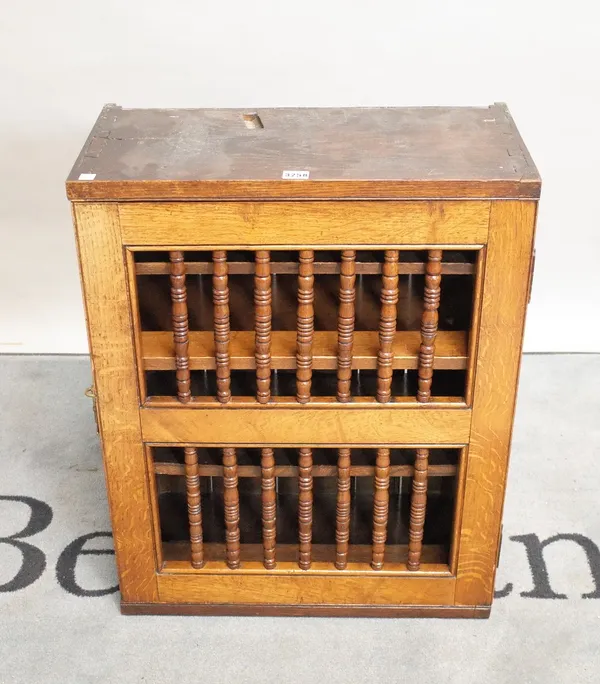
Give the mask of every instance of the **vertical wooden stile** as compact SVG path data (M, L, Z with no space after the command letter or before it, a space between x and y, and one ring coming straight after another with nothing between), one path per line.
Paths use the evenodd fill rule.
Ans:
M421 341L418 365L418 384L417 401L424 403L429 402L431 398L431 389L435 348L435 341L438 325L438 311L440 299L440 292L442 261L442 250L429 250L425 276L424 301L424 309L421 322Z
M310 402L312 371L312 347L314 335L314 250L300 250L299 257L298 293L297 328L296 378L297 400L300 404Z
M342 570L347 567L350 530L351 500L351 495L350 491L351 485L350 469L351 465L351 450L347 448L340 448L338 454L338 468L337 491L336 514L336 556L335 565L337 569Z
M231 400L230 377L230 359L229 355L230 325L228 275L227 254L225 250L213 251L213 288L215 356L216 368L217 398L220 403L227 403Z
M223 448L223 474L224 496L224 512L226 543L226 562L228 567L232 569L236 569L240 567L240 534L239 523L240 519L239 504L237 457L235 448Z
M304 570L310 569L312 558L312 532L313 510L313 487L312 464L312 448L301 448L299 452L298 474L299 482L298 514L299 532L299 567Z
M398 266L399 254L398 250L386 250L382 272L381 309L379 331L379 349L377 363L377 401L383 403L389 402L391 398L391 391L393 372L393 345L396 328L397 312L397 305L399 296L398 281Z
M182 403L188 403L191 399L190 374L188 349L189 345L189 331L187 297L184 255L183 251L169 251L172 312L173 339L176 364L177 399Z
M270 263L270 252L266 250L258 250L255 256L254 302L255 310L255 351L257 394L257 401L262 404L268 403L271 397L270 385L271 381L271 343L272 301Z
M409 543L407 567L411 571L419 570L421 558L423 535L426 511L429 449L417 449L414 467L414 472L412 484L412 491L409 530Z
M275 463L274 452L272 448L263 448L261 451L261 478L262 500L262 527L263 549L263 564L266 569L273 569L276 565L276 500Z
M373 527L372 560L371 565L374 570L379 570L383 568L385 551L385 544L387 536L387 529L389 510L390 458L390 449L384 448L377 449L374 484Z
M192 567L198 569L204 566L203 548L202 515L201 510L201 496L200 481L197 450L193 447L184 447L185 473L188 516L190 539L191 561Z
M355 268L356 252L352 250L343 250L341 256L341 269L339 299L338 328L337 393L337 401L342 402L350 402L351 394L352 359L354 325L355 319L355 299L356 295L355 282Z

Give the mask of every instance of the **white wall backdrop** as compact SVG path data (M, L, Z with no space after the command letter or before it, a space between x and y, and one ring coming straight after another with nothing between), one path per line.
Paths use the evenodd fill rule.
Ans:
M215 107L398 105L483 105L506 100L544 180L538 226L537 267L527 329L526 351L600 351L600 268L600 220L596 205L600 164L600 16L595 1L521 0L445 0L345 2L334 0L183 1L111 0L94 3L77 0L0 2L0 353L86 353L87 347L68 201L63 182L103 103L114 102L124 106Z

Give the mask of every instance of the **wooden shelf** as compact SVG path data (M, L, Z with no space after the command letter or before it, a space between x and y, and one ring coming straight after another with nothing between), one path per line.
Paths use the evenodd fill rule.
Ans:
M163 571L170 572L201 573L222 571L231 572L225 565L225 544L215 543L204 543L205 565L201 570L194 570L190 563L190 545L185 542L163 542L162 547ZM350 565L347 570L342 571L336 570L333 561L335 557L335 546L328 544L314 544L312 548L313 565L311 570L333 573L363 572L372 573L370 563L372 552L372 545L354 544L349 546L348 561ZM298 552L298 544L278 544L276 552L277 565L274 570L266 571L262 563L263 549L261 544L241 544L241 551L244 570L252 570L258 573L296 572L302 573L297 564ZM429 574L433 573L448 574L448 551L442 544L423 545L421 561L424 566L423 572ZM408 557L408 544L391 544L386 546L385 555L385 572L407 572L406 561Z
M462 331L439 331L436 337L434 368L442 370L464 370L467 366L468 335ZM142 358L145 370L176 370L172 332L154 331L141 333ZM191 370L215 370L214 337L213 332L193 331L189 333L189 361ZM251 331L232 332L229 348L231 370L250 370L255 368L255 333ZM271 354L271 365L272 369L293 370L296 366L296 331L274 331L272 335ZM352 369L376 370L379 340L377 331L359 331L354 333L353 360ZM419 331L399 331L395 334L393 369L417 369L420 335ZM337 366L337 331L317 331L314 336L313 353L313 370L335 370Z

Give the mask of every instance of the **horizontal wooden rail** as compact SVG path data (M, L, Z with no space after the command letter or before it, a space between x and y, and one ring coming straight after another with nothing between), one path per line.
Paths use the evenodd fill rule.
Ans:
M487 201L457 201L448 202L423 201L281 202L147 202L118 204L122 244L155 249L176 245L235 250L286 248L291 249L345 247L372 249L388 248L392 245L423 248L429 245L447 249L481 245L487 242L490 205Z
M135 269L137 275L169 275L169 264L165 262L137 262ZM471 263L457 262L443 262L442 267L442 275L472 275L475 271L475 265ZM213 266L211 262L197 261L186 261L186 275L213 275ZM293 274L297 275L299 266L297 262L272 261L270 265L271 274ZM340 262L324 262L314 261L314 275L335 275L340 273L341 267ZM402 275L421 275L425 273L426 263L418 262L399 262L398 273ZM376 262L362 262L356 261L356 275L380 275L382 271L382 263ZM229 275L255 274L255 264L251 262L239 262L233 261L228 263Z
M320 567L315 561L310 570L301 570L296 563L285 564L278 561L277 569L269 570L243 562L244 582L240 581L240 570L229 570L221 561L216 566L208 560L203 570L194 570L188 562L185 580L168 565L156 575L160 603L222 604L225 596L234 596L239 603L250 604L263 608L280 604L285 599L286 604L300 607L312 605L329 606L351 606L359 601L362 606L398 606L398 597L402 597L404 605L433 606L452 605L457 580L442 566L428 566L431 572L405 573L405 566L398 566L373 572L368 565L361 564L343 571L337 570L332 562ZM265 575L277 576L277 589L265 590ZM385 583L381 581L382 575L390 575Z
M458 370L467 368L467 356L468 334L462 331L440 331L436 338L434 365L435 369ZM175 370L176 364L172 332L143 332L141 336L142 354L145 370ZM419 331L397 331L394 337L392 366L396 369L416 369L418 365L419 348L421 339ZM251 331L233 331L230 336L229 349L230 368L236 370L249 370L255 368L255 333ZM191 370L215 369L214 337L212 332L191 331L189 335L189 364ZM271 368L283 370L292 370L296 368L296 331L273 331L271 345ZM379 340L377 331L356 331L353 338L352 369L376 369ZM337 331L316 331L314 335L312 362L312 370L335 370L337 366Z
M156 462L153 467L156 474L174 476L181 476L185 474L184 465L176 463ZM457 471L457 466L452 464L439 464L441 465L430 466L428 472L429 476L446 477L455 475ZM337 477L337 465L312 465L312 477ZM199 476L208 477L223 477L223 466L215 464L198 465ZM238 467L238 477L251 478L261 478L261 466L246 465ZM410 465L391 465L390 470L390 477L413 477L414 468ZM274 468L274 477L298 477L298 466L281 465ZM373 476L374 472L374 466L350 466L350 476L356 477Z
M351 403L313 410L305 406L281 410L276 406L254 404L261 409L242 407L231 409L216 402L212 408L192 409L180 405L175 408L141 408L140 413L143 441L151 444L202 443L206 445L226 445L234 439L238 445L261 446L266 444L307 445L307 438L313 445L336 446L370 445L380 443L411 446L432 445L466 445L469 440L471 417L471 409L438 407L430 409L401 407L388 404L375 406L367 404L356 410L350 409Z

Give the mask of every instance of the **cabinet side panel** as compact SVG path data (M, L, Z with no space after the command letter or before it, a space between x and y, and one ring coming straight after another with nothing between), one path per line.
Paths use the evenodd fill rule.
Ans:
M95 385L98 401L99 421L116 556L122 596L125 601L154 601L158 599L152 526L145 459L142 443L138 408L137 383L125 264L122 249L117 206L104 204L81 204L74 207L75 221Z
M470 446L468 450L464 508L460 544L455 603L468 605L483 605L492 603L496 561L509 455L527 300L528 278L534 231L536 202L499 201L492 204L483 289L478 356L476 366Z

